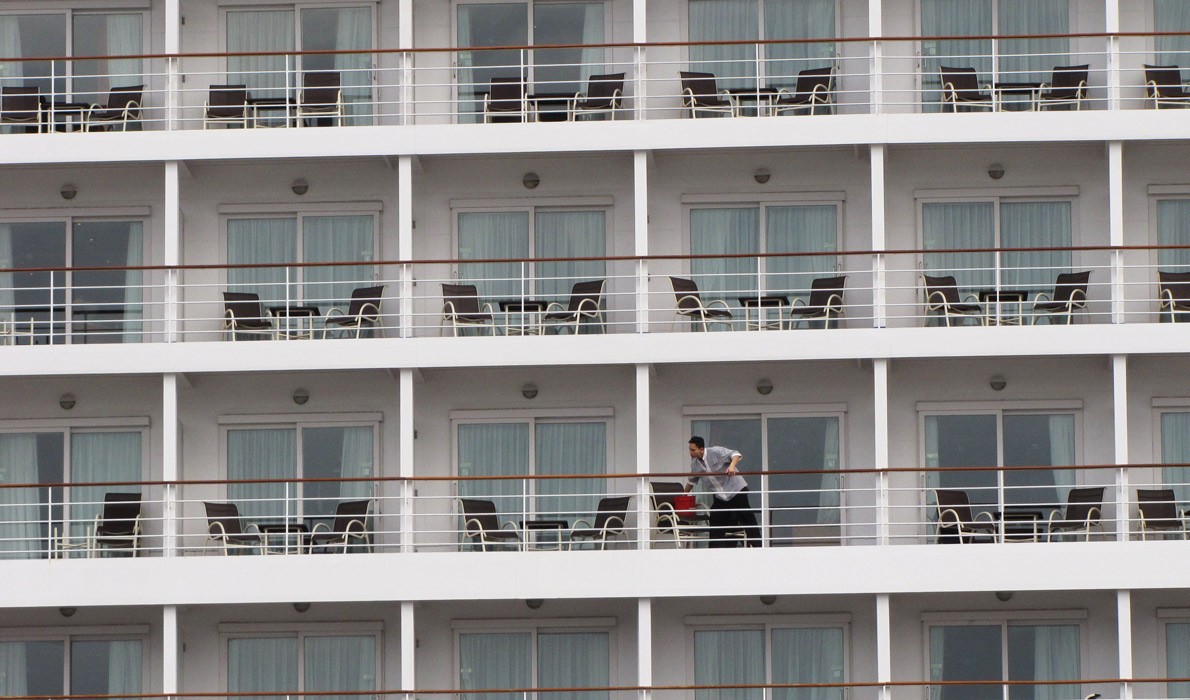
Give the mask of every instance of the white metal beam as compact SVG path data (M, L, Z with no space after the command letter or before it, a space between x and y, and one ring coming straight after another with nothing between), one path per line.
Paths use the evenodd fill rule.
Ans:
M1128 388L1127 376L1128 358L1124 355L1113 355L1111 360L1113 387L1113 435L1115 464L1122 466L1130 464L1129 453ZM1129 511L1130 505L1129 470L1121 467L1117 472L1116 502L1115 506L1116 516L1115 526L1116 538L1120 541L1127 541L1129 534Z

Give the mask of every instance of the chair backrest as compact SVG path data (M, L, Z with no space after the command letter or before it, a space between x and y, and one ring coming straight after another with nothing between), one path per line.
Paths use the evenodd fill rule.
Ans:
M1176 301L1186 301L1190 300L1190 272L1178 272L1158 271L1159 283L1159 287L1163 300L1166 295L1166 291Z
M670 280L674 290L679 310L697 310L701 308L702 304L697 283L691 279L671 276Z
M618 518L619 522L612 525L609 530L622 531L625 525L627 511L631 497L625 496L623 497L607 497L600 500L597 507L597 515L593 527L594 529L601 530L608 526L608 521L612 518Z
M258 294L249 292L224 292L225 310L230 313L237 319L260 319L264 317L263 311Z
M208 521L208 531L212 534L238 535L243 533L238 507L233 503L204 502ZM217 523L222 526L222 532L218 532L213 527Z
M1087 296L1091 271L1073 273L1062 273L1057 276L1053 298L1054 302L1069 303L1076 292L1081 292L1081 298L1078 302L1084 302Z
M303 74L303 89L301 99L303 105L312 105L335 104L339 101L340 81L340 73L336 71L311 71Z
M590 311L599 307L603 291L604 280L578 282L573 285L568 306L568 312Z
M465 529L468 535L478 534L490 531L494 532L500 529L497 510L493 501L485 499L477 499L459 498L462 509L465 523ZM475 530L472 524L473 521L479 525L479 531Z
M442 283L444 306L448 301L453 307L453 313L460 315L469 315L481 313L478 297L478 291L475 285L454 284Z
M1085 84L1088 80L1089 64L1068 66L1058 66L1054 68L1051 80L1049 95L1052 98L1068 97L1072 98L1077 97L1081 85Z
M832 89L833 77L834 71L833 67L826 67L801 70L798 75L795 89L798 94L808 94L814 92L815 89L820 87L829 93Z
M211 85L209 92L209 98L208 103L211 108L226 107L243 107L247 102L247 92L246 85L242 84L228 84L224 85Z
M1185 94L1182 85L1182 80L1179 66L1156 66L1145 64L1144 68L1146 85L1153 84L1156 97L1177 97Z
M135 531L136 521L140 514L141 506L141 493L113 493L109 492L105 494L99 533L107 535L132 535Z
M500 111L520 111L523 107L523 103L525 95L525 84L521 78L492 78L490 86L489 99L489 109Z
M1090 519L1094 522L1098 522L1101 516L1104 492L1105 487L1085 487L1081 488L1072 488L1068 495L1065 516L1065 520L1082 522ZM1092 518L1091 509L1095 509L1101 512Z
M683 92L690 90L696 101L718 97L718 91L716 81L716 76L712 73L681 71L680 75Z
M123 109L135 102L138 106L134 109L138 115L140 110L139 106L142 102L145 85L140 85L113 87L109 92L107 109Z
M939 68L942 84L950 83L961 97L964 93L978 93L980 89L977 72L974 67L952 67L940 66Z
M831 295L838 295L841 299L845 285L846 275L826 278L817 278L813 280L808 301L808 306L813 307L825 307L830 301Z
M956 277L950 275L944 276L937 276L923 275L927 290L927 305L939 305L935 295L942 294L942 303L949 306L961 303L958 294Z
M604 101L610 100L616 91L623 92L625 73L594 75L589 78L586 98L589 102L597 100Z
M969 523L973 521L969 498L966 491L950 489L935 489L935 497L940 519L943 512L949 510L954 511L960 523Z
M353 290L347 316L357 317L363 315L365 305L371 305L373 308L368 309L369 316L374 318L379 315L379 310L381 303L381 297L384 287L384 285L361 288L357 288Z
M37 112L40 102L40 93L38 87L31 87L12 86L0 88L0 112Z
M371 500L362 500L344 501L339 503L336 510L333 526L334 533L346 533L352 521L365 521L372 503Z
M676 497L685 493L685 489L682 483L676 482L650 482L652 494L653 510L655 514L659 512L662 506L668 506L673 509Z
M1180 527L1181 523L1177 509L1176 495L1173 489L1137 489L1137 502L1142 521L1148 527L1156 527L1175 528Z

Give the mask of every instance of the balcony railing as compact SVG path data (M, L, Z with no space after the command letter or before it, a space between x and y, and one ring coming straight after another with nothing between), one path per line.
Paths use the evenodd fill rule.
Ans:
M1190 486L1177 478L1188 464L1047 467L772 470L746 473L759 540L735 511L725 514L711 506L711 493L700 493L688 503L679 498L687 474L574 473L565 476L445 477L383 477L0 485L0 558L19 558L239 554L298 554L372 552L590 550L754 545L767 548L809 545L855 546L1186 539Z
M787 39L749 42L647 43L251 53L146 54L133 56L2 58L0 65L15 65L24 75L0 79L2 87L34 89L34 102L9 101L4 108L2 129L27 132L78 130L169 130L235 127L421 125L457 123L669 119L673 118L907 113L951 111L1118 110L1179 106L1190 97L1157 100L1145 64L1190 63L1190 55L1152 52L1154 37L1176 36L1169 33L1091 33L1058 35L952 36ZM947 101L940 68L974 68L971 87L962 87L961 109ZM1062 88L1061 66L1079 68L1071 93ZM559 51L598 54L589 61L557 62ZM604 87L608 90L606 105L575 106ZM710 82L682 84L682 71L713 74ZM1182 77L1158 79L1158 86L1182 93ZM94 74L94 65L120 64L125 72ZM99 86L107 92L75 92L73 85ZM510 92L492 95L493 78ZM129 61L140 61L139 72L127 73Z

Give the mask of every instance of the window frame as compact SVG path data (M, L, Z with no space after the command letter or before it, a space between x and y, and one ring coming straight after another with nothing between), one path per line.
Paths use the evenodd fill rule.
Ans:
M694 665L695 653L695 633L701 631L736 631L763 630L765 650L764 659L764 676L766 684L773 682L772 635L775 630L790 629L841 629L843 634L842 647L842 683L849 682L851 672L850 653L852 616L848 613L814 613L808 614L744 615L688 615L684 621L686 644L686 683L694 686L697 682L697 670Z
M68 695L72 693L71 661L73 642L120 641L139 641L141 646L140 669L140 685L142 692L150 686L150 659L148 655L149 645L150 626L146 624L54 628L40 627L30 628L26 627L0 628L0 642L36 642L59 641L63 643L63 663L62 676L64 693Z
M220 686L222 692L228 693L229 647L232 639L271 639L294 638L298 641L297 675L300 693L305 691L305 639L309 637L373 637L375 641L375 657L374 674L376 690L384 689L384 627L381 621L364 621L360 622L327 622L290 624L286 623L219 623L218 630L220 665Z

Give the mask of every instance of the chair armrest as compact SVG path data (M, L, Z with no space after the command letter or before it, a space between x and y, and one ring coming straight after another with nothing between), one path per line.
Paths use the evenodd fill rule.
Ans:
M974 521L979 522L982 518L986 518L989 523L994 524L998 521L992 516L992 514L986 511L982 511L975 516Z
M346 310L336 307L331 307L326 314L326 318L342 316L346 315Z
M695 102L695 98L692 89L688 87L682 89L682 95L683 105L689 107L693 107Z
M800 297L795 297L790 305L790 308L801 306L808 306L808 300L804 299Z
M1068 305L1072 310L1076 305L1081 308L1085 308L1087 301L1086 293L1081 289L1077 289L1072 291Z
M969 293L963 297L962 300L965 303L980 303L980 300L977 294Z
M316 535L323 531L332 532L331 527L325 523L319 523L316 524L309 534Z
M226 539L226 531L222 523L218 521L208 523L208 539Z
M578 519L580 520L576 520L572 529L575 530L584 529L588 529L592 527L592 523L589 522L583 519Z
M677 298L677 306L679 311L682 311L682 304L688 301L694 302L697 305L699 312L705 308L700 298L693 295L686 295L681 297Z
M1035 295L1034 300L1034 307L1040 302L1044 301L1048 302L1053 300L1050 294L1046 292L1040 292Z
M624 519L618 516L609 516L605 523L603 530L605 533L615 529L621 530L625 529L626 525ZM618 522L618 529L612 526Z
M1167 288L1160 289L1160 308L1172 308L1174 303L1173 295L1171 290Z
M558 302L552 302L548 304L544 312L547 314L552 313L555 311L560 311L564 312L567 311L567 307Z
M1100 522L1102 518L1100 507L1094 507L1094 506L1088 509L1086 521L1088 524Z
M255 522L249 522L247 526L243 529L245 533L251 532L258 535L261 534L259 527Z
M580 314L597 315L599 312L599 305L595 300L588 298L583 298L578 305L577 313Z
M482 310L489 314L494 314L495 312L494 308L490 302L486 302L481 306L481 310Z
M371 302L362 303L358 316L361 319L366 319L374 322L378 322L380 314L380 310L379 305Z
M944 309L946 306L945 294L939 290L931 290L927 292L926 302L927 310L933 310Z
M622 100L622 91L618 88L613 91L610 102L611 102L613 109L619 106Z
M730 307L725 300L719 299L715 299L705 304L704 308L709 309L717 305L721 306L725 310L730 311Z
M843 296L837 293L832 293L826 301L826 309L836 309L841 311L844 305Z
M453 318L457 316L454 303L453 301L448 300L444 302L442 310L443 315Z

